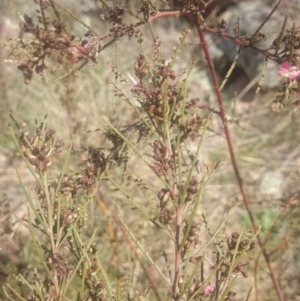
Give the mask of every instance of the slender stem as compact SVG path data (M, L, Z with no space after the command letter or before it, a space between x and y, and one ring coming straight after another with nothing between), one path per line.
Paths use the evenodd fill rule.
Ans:
M175 267L174 280L172 290L173 299L175 299L177 290L179 277L180 272L180 268L181 260L180 262L181 257L180 244L180 230L182 222L182 204L179 204L176 210L176 231L175 238L176 236L175 243Z
M238 167L237 163L230 133L228 126L226 122L226 115L223 98L217 78L217 74L206 42L205 37L204 31L207 29L203 27L199 16L196 16L195 23L201 44L209 67L213 82L215 91L218 101L220 111L220 115L222 122L223 127L233 167L243 200L245 206L253 227L254 229L258 229L257 228L252 211L250 205L249 199L241 176ZM259 245L262 250L263 254L269 270L273 283L280 301L285 301L281 291L279 284L269 260L268 255L266 251L262 240L258 234L257 238Z

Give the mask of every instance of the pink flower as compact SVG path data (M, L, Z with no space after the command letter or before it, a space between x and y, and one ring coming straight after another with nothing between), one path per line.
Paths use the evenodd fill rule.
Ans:
M210 285L207 285L204 290L204 293L208 295L208 294L212 294L214 291L214 287Z
M280 70L278 71L278 75L289 78L289 80L293 81L295 79L300 75L300 70L295 66L293 66L285 62L280 65Z

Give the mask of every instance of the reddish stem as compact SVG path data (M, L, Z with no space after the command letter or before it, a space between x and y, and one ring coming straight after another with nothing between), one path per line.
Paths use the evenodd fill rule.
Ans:
M204 32L205 28L202 28L202 23L199 16L196 16L195 23L199 37L210 71L216 94L218 101L220 111L220 115L224 129L224 133L226 138L231 159L235 174L240 190L243 200L245 206L253 227L254 229L258 229L257 228L252 211L250 205L249 199L244 186L242 178L239 171L237 163L230 133L228 126L226 122L226 115L223 98L220 89L215 68L210 54L208 48L205 38ZM266 251L262 240L258 234L257 240L262 251L270 273L277 294L280 301L284 301L284 300L279 284L269 260L268 255Z
M266 58L268 58L272 60L277 61L280 59L279 56L268 51L272 48L264 49L262 49L255 46L251 44L246 45L246 40L242 38L235 36L231 36L231 35L219 30L206 27L202 29L212 34L219 36L224 37L233 41L238 45L243 47L246 48L250 48L261 54ZM190 15L192 11L186 10L181 11L177 10L179 11L168 11L158 12L156 15L149 18L148 22L151 22L158 18L165 17L184 15ZM137 25L140 25L144 24L143 22L139 24Z

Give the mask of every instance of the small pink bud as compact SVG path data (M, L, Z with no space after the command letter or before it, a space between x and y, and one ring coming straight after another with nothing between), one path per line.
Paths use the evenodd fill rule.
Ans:
M214 287L210 285L207 285L204 290L204 293L208 295L209 294L215 293L214 292Z

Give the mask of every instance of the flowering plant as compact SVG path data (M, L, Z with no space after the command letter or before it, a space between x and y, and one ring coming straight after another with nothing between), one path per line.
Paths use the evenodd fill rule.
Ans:
M280 70L278 71L278 75L283 76L281 77L286 77L291 81L295 80L300 74L300 71L297 66L293 65L289 65L291 64L285 62L280 65Z

